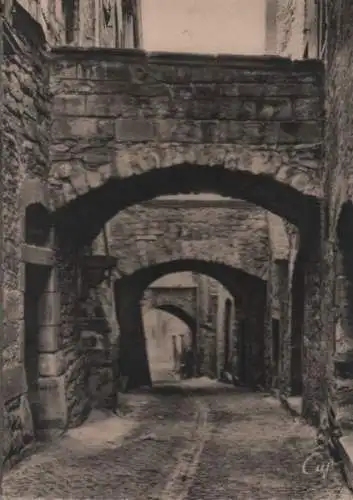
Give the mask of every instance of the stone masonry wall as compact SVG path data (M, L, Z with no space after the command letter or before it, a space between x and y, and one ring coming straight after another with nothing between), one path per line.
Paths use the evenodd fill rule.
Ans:
M26 33L19 32L19 25L11 28L7 25L5 29L5 55L2 73L4 85L4 101L2 121L3 133L2 157L3 173L3 202L4 260L4 303L2 313L4 320L3 384L6 404L5 421L5 460L9 466L22 455L25 449L33 440L32 420L26 395L27 387L24 365L24 267L22 263L21 248L24 238L24 212L21 208L21 189L26 176L44 180L48 173L49 125L48 69L41 53L42 43L35 26L29 25L30 30Z
M160 263L183 259L196 259L230 264L235 267L260 277L266 277L268 254L268 236L266 215L264 210L254 205L238 200L227 202L205 202L194 200L175 201L169 200L155 200L123 210L109 222L106 228L108 247L102 233L93 243L93 253L102 255L108 252L117 259L117 269L120 274L129 274L141 268ZM216 338L216 324L207 323L207 315L201 319L203 333L200 334L199 345L207 359L215 349L213 343ZM90 327L85 326L86 334L90 329L90 336L103 338L92 323ZM207 278L207 293L213 292L217 295L218 287L212 286L213 280ZM100 291L100 297L109 302L109 291L105 295ZM98 358L98 354L94 354L94 359ZM216 372L212 370L214 377Z
M306 217L308 207L302 198L293 191L274 192L282 184L291 186L302 193L320 197L321 150L319 146L322 140L322 70L320 64L274 59L176 55L158 56L140 52L77 50L60 49L52 52L51 81L54 102L51 185L53 206L59 207L93 189L106 184L108 178L125 179L134 175L134 181L139 182L140 174L158 169L159 183L152 176L131 194L132 198L140 197L140 201L159 195L208 188L237 197L244 196L294 220L302 210L289 199L298 195L305 205ZM266 172L269 182L260 189L252 190L252 184L230 183L219 177L216 183L209 167L215 167L214 175L221 167L230 172L248 172L256 176ZM106 202L100 206L100 215L107 220L126 204L130 195L105 197L103 189L96 192ZM166 169L190 163L188 171L183 171L189 180L181 184L167 179ZM203 166L208 175L201 175L194 165ZM271 177L279 182L279 186L270 182ZM84 230L77 220L77 230ZM259 176L259 183L267 178Z
M264 210L253 205L237 201L217 204L196 202L170 202L158 200L141 205L137 205L120 212L110 223L109 233L110 253L117 258L118 270L123 274L129 274L140 268L174 260L195 259L223 263L261 277L266 277L267 270L268 250L267 224Z
M350 229L353 221L351 204L353 180L351 137L353 129L353 108L351 96L353 91L352 72L353 4L347 0L336 2L329 0L328 4L327 49L327 97L326 152L325 175L329 225L327 233L325 268L325 312L326 334L329 339L336 337L336 347L335 371L337 394L334 390L330 395L337 405L337 420L342 427L352 428L353 389L352 374L353 336L352 321L348 318L352 317L352 274L353 264L351 256L352 235ZM344 217L342 209L347 201Z
M196 291L196 287L188 288L169 288L149 287L144 294L144 300L147 300L147 305L151 308L157 308L161 306L165 306L172 305L184 311L192 318L195 319L197 313L196 308L197 304Z

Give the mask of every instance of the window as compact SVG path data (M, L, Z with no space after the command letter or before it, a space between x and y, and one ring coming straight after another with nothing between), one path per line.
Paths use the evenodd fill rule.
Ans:
M62 8L64 20L65 28L65 44L72 44L74 41L75 22L76 12L76 0L62 0Z

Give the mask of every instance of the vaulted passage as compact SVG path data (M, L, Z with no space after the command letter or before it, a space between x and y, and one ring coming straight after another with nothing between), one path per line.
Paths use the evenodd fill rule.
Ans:
M266 286L263 280L247 274L242 271L218 264L214 264L198 260L181 260L153 266L137 271L131 276L118 280L115 285L115 294L117 298L116 308L121 329L120 350L120 367L122 375L129 380L128 387L132 388L142 385L151 385L151 380L146 353L146 346L141 317L140 302L145 288L152 282L162 276L173 272L192 271L210 276L221 283L235 299L239 317L243 330L239 330L241 338L239 344L244 345L243 350L244 359L239 359L238 369L242 364L244 368L243 382L253 387L264 382L264 363L263 356L265 300ZM230 345L226 346L224 332L222 332L221 340L223 362L219 369L219 375L224 371L226 359L230 354ZM230 339L230 317L228 311L227 320L227 331ZM200 332L200 336L207 334L207 329ZM218 376L217 369L213 368L213 375ZM200 364L211 362L203 359ZM196 349L198 353L201 347L199 343Z
M316 314L321 287L321 233L322 113L322 67L320 63L294 62L284 59L158 55L67 48L53 51L50 57L50 83L53 94L53 111L49 197L57 234L58 254L63 262L70 261L72 280L82 271L87 252L102 233L106 248L109 237L105 234L110 221L126 210L164 195L199 193L213 193L254 204L277 215L298 229L307 289L305 299L303 326L303 358L305 362L303 387L304 413L318 421L325 398L321 357L323 348L321 316ZM159 276L184 269L176 262L187 263L187 269L199 272L196 262L204 261L222 270L220 278L212 275L228 289L233 297L240 296L239 333L239 374L249 386L263 385L270 369L264 355L264 327L266 311L266 293L267 265L259 266L254 253L248 259L232 241L233 229L228 232L229 249L214 257L215 248L207 244L183 242L183 227L179 224L180 232L165 234L164 253L156 252L156 244L137 235L143 230L138 228L130 243L130 250L117 250L115 272L115 303L120 332L120 372L131 388L151 383L139 303L146 287ZM291 365L298 363L291 355L290 303L288 299L290 280L288 269L284 271L282 315L280 323L279 370L281 374L280 387L287 393L292 380ZM247 276L246 281L262 290L251 300L244 296L244 290L234 289L240 274L234 274L234 269ZM227 336L224 331L225 362L221 369L217 358L207 361L210 372L227 372ZM103 272L108 269L111 256L97 256ZM257 342L248 341L249 331L257 338ZM251 307L257 313L251 318Z

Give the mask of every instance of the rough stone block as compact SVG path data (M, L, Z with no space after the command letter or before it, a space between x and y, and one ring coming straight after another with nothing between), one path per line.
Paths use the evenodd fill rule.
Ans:
M252 122L245 122L242 127L242 141L249 144L259 144L263 143L264 139L264 127L263 123L259 122L260 123Z
M18 290L22 292L22 294L25 290L26 284L26 278L25 280L26 274L26 270L25 263L21 262L19 265L18 272Z
M61 331L60 325L42 325L39 329L38 347L40 352L45 353L49 353L56 352L60 347L61 342L60 329Z
M323 137L323 121L309 121L301 122L295 135L297 144L303 144L318 143L322 141Z
M87 116L99 116L118 117L123 114L128 116L130 108L133 108L133 112L137 115L134 103L131 97L123 94L117 94L113 95L109 94L97 94L95 95L87 95L85 99L85 112Z
M84 95L71 94L73 95L64 95L56 96L53 101L53 110L58 116L63 115L68 115L72 116L73 115L80 116L86 114L85 100L86 100Z
M295 119L302 120L310 120L319 119L323 117L323 113L324 111L321 99L319 98L302 98L294 100L294 113Z
M52 127L52 134L56 139L64 139L88 137L89 138L99 136L110 137L114 137L114 120L102 119L92 117L66 118L62 117L54 120Z
M259 120L267 120L271 119L278 120L291 120L293 117L292 104L290 98L280 99L267 98L258 105L257 112L257 116Z
M156 134L154 124L151 120L139 119L117 119L115 122L115 134L117 142L122 142L129 141L134 142L149 141L154 139Z
M25 373L23 365L17 365L10 368L4 369L3 374L3 388L4 400L5 402L18 396L24 394L27 390L27 386Z
M55 77L57 78L68 79L72 79L78 77L78 74L77 65L73 62L62 60L61 61L57 60L53 65L53 70L55 73Z
M215 142L225 143L231 141L229 142L240 140L243 135L243 122L229 120L229 121L220 122L215 132L214 138Z
M88 381L88 389L91 401L92 407L100 408L111 407L111 399L113 391L113 376L111 368L107 367L102 367L91 371Z
M241 112L242 108L244 109L242 100L234 98L224 98L217 101L213 102L204 101L206 105L210 106L210 110L213 111L214 118L222 119L230 119L235 120L240 119ZM256 107L255 103L248 103L251 104L246 107L248 113L251 113L251 107L253 104L252 114L253 112L253 118L256 114Z
M66 365L65 354L63 351L59 351L55 353L41 353L39 356L39 373L41 377L53 377L62 375L64 373Z
M39 247L32 245L24 244L22 247L22 260L27 263L38 265L51 267L54 263L54 258L55 258L53 250L46 248Z
M65 378L64 375L58 377L38 378L39 400L39 419L41 428L49 427L52 425L59 427L65 427L67 422L67 404L65 386Z
M27 395L23 395L25 396L21 396L20 401L19 414L22 426L22 437L24 444L30 443L34 438L33 426L33 422L31 410L28 401Z
M18 320L20 321L8 321L4 322L3 327L4 328L3 333L4 335L2 347L5 349L10 345L18 341L21 336L23 333L23 320Z
M10 322L19 320L24 318L24 306L23 293L18 290L11 290L7 289L5 284L4 292L4 296L3 298L4 302L3 313L6 318L6 320Z

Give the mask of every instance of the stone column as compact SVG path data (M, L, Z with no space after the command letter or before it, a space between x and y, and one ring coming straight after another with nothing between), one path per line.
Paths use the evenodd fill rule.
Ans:
M41 297L39 310L40 318L39 343L39 377L38 381L39 399L39 425L40 429L44 434L49 433L56 428L65 428L67 424L67 406L65 380L64 374L66 366L66 357L61 347L60 326L60 294L58 289L57 268L51 268L49 278L45 290Z
M120 372L122 377L126 379L127 389L135 388L152 384L148 362L147 351L142 319L140 301L142 294L141 285L133 281L133 279L120 279L115 286L115 292L117 295L117 314L120 327L121 336L120 341Z

